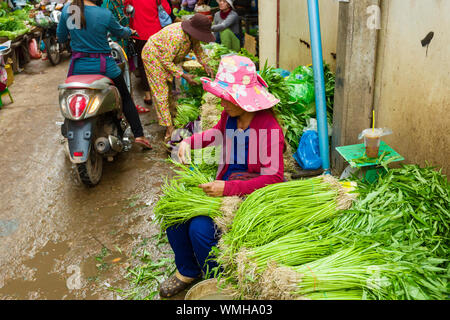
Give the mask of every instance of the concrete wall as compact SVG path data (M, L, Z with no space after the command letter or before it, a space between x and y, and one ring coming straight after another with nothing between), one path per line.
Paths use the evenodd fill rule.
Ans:
M277 38L276 33L277 21L277 17L276 13L277 9L277 5L276 0L259 0L258 5L259 36L259 47L260 67L262 68L267 59L269 65L276 65L276 48Z
M450 12L450 0L383 0L381 8L381 28L379 36L376 66L374 103L376 126L393 128L393 136L386 137L385 141L406 158L405 163L415 163L424 165L426 161L443 168L446 175L450 174L450 88L450 20L448 16ZM422 47L421 42L430 32L434 32L434 37L428 47Z
M331 149L331 165L333 174L341 174L347 164L335 148L339 146L353 145L359 143L358 136L361 131L369 126L371 122L374 96L376 62L377 58L376 54L378 43L378 29L367 27L367 8L375 6L379 8L380 0L357 0L359 1L341 2L339 9L338 37L337 54L336 79L333 114L333 129Z
M288 70L292 70L299 65L307 65L311 63L311 51L309 47L310 43L309 26L307 6L307 0L280 0L280 46L279 59L280 67ZM277 0L259 0L259 48L261 65L262 67L267 58L269 65L276 65L276 38L277 16ZM325 61L330 64L332 70L335 70L336 61L332 54L336 54L338 11L339 6L337 0L319 0L322 36L323 54Z
M371 125L371 108L375 110L376 126L392 128L394 134L383 139L406 158L405 163L416 163L424 165L426 161L443 168L446 174L450 174L450 115L450 20L448 16L450 9L450 0L362 0L346 3L333 0L319 0L324 52L324 58L336 72L337 76L335 108L342 119L335 113L337 134L333 134L333 146L358 143L357 132ZM280 0L280 67L291 70L298 65L311 63L310 49L301 40L310 43L306 0ZM276 65L276 34L277 0L259 0L260 56L262 66L267 58L270 65ZM367 12L367 7L381 4L381 23L379 31L368 29L367 23L371 13ZM421 41L431 32L435 34L429 45L423 48ZM337 49L338 19L340 27L341 49ZM336 52L341 63L336 66L336 60L330 55ZM332 164L336 164L339 158L335 153Z

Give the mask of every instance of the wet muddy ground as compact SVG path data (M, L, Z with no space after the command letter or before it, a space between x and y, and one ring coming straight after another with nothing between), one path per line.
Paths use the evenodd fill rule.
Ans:
M139 254L146 251L149 258L154 260L163 257L172 258L170 248L166 242L156 246L159 228L152 220L152 208L157 200L164 177L171 172L170 167L165 161L168 155L160 143L165 130L157 124L155 112L140 115L145 131L153 146L153 150L143 152L134 146L129 152L122 154L112 163L105 162L103 176L99 185L89 189L77 182L75 170L65 156L58 122L63 120L58 105L57 85L64 81L68 67L68 57L60 65L53 67L47 61L35 60L29 63L21 74L16 75L14 83L10 88L15 102L9 105L7 96L2 98L6 104L0 111L0 177L1 185L0 208L0 299L124 299L113 288L128 289L129 283L125 278L128 268L134 266L139 258ZM142 94L135 84L135 102L143 105Z

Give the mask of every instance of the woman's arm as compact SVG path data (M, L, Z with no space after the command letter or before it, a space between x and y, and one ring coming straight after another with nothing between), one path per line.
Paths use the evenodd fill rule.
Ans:
M225 132L226 124L228 117L227 113L224 110L218 123L212 128L208 130L193 134L191 137L184 139L192 149L197 149L204 148L208 146L217 145L223 142Z
M212 70L208 64L208 58L201 46L201 42L197 41L193 43L192 49L198 61L203 67L208 75L211 77L213 77L214 76Z
M238 23L239 16L233 11L227 16L227 18L220 23L218 24L214 24L211 28L212 31L215 32L220 32L228 28L237 23ZM217 12L216 15L221 13Z
M69 31L67 27L67 7L64 7L61 14L61 18L58 24L57 29L57 38L58 42L63 43L67 41L68 39Z
M132 32L130 28L121 26L112 13L108 10L110 14L109 22L108 27L108 31L114 36L118 38L128 38L131 34Z

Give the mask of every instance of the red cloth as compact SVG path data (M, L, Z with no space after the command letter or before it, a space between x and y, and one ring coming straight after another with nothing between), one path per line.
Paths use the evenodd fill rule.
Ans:
M249 173L257 173L260 175L245 181L237 180L225 181L224 196L243 195L249 194L258 189L271 184L283 182L284 178L284 164L283 160L284 142L284 136L281 128L275 118L270 111L265 110L257 112L250 124L249 149L247 162ZM222 143L222 149L227 151L222 153L222 162L219 166L216 179L220 180L228 169L228 165L231 154L232 139L222 139L217 137L226 137L226 124L228 117L227 113L223 110L220 120L213 128L193 135L185 141L190 144L192 149L204 148L208 146L217 145ZM266 154L267 158L263 159ZM270 134L273 130L274 134Z
M222 20L225 20L230 13L231 11L231 9L226 12L220 11L220 16Z
M131 4L135 8L135 12L134 16L130 21L130 28L135 29L140 36L134 38L147 41L149 37L156 33L162 29L159 21L158 14L157 3L160 3L168 14L171 14L171 8L167 0L125 0L124 2L125 6Z

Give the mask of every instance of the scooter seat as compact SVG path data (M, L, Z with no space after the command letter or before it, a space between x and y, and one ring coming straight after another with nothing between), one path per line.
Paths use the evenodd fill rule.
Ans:
M59 86L59 88L84 88L97 89L101 89L101 90L106 88L110 85L114 84L111 79L102 75L93 74L89 75L74 75L69 77L65 80L65 84Z
M75 75L71 76L66 79L65 83L77 82L87 84L92 84L96 81L100 80L109 81L110 84L113 84L113 81L109 78L105 76L101 75L92 74L90 75Z

